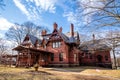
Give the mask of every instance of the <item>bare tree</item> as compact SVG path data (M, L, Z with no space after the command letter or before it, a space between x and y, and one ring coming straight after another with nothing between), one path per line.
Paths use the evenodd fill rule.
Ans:
M0 38L0 62L1 64L3 60L3 56L7 54L8 50L8 47L6 45L6 41L4 39Z
M17 43L17 44L21 44L21 42L22 42L24 37L25 37L26 34L30 34L35 36L39 36L37 35L40 34L40 33L43 28L43 27L35 25L34 23L27 21L29 22L26 22L22 24L21 25L16 23L12 26L11 25L11 29L10 27L9 29L6 33L6 35L7 39L8 39Z
M8 31L7 31L5 35L6 35L7 39L12 40L10 41L14 41L18 44L20 44L21 43L24 36L22 29L22 27L18 24L15 23L12 27L10 27Z
M113 53L113 60L114 58L113 62L114 60L114 66L116 70L117 66L116 63L117 65L116 58L116 53L118 53L120 51L116 48L119 47L120 47L120 32L118 31L110 31L110 33L109 31L107 35L106 33L106 38L104 40L106 44L110 47L111 47L112 55Z
M79 10L78 10L80 14L81 12L84 17L85 18L90 18L85 20L88 20L84 22L86 22L86 24L85 26L93 26L98 28L100 27L109 26L113 26L111 27L115 26L118 27L120 26L119 22L120 24L120 0L83 0L79 1L80 5L78 6L83 8L81 9L80 7ZM80 15L79 13L78 16Z

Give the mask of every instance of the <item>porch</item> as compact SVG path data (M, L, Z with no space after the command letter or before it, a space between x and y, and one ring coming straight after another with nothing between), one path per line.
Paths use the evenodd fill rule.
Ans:
M19 46L13 49L14 50L18 52L17 56L16 65L18 67L30 67L36 65L34 64L38 64L40 66L47 66L48 64L48 60L50 56L50 54L51 54L53 53L43 50L42 50L35 48L26 47L22 46Z

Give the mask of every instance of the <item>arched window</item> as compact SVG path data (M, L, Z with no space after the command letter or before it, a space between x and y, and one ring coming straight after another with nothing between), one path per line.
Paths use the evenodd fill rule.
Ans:
M59 56L59 61L63 61L63 53L60 53Z
M105 55L105 60L108 61L108 57L109 56Z
M103 57L101 55L97 55L97 58L98 62L102 62Z

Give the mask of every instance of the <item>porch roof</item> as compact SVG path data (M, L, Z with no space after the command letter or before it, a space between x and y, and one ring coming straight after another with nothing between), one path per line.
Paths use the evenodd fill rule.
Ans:
M20 51L26 49L37 52L46 53L52 54L53 53L48 51L35 48L32 48L23 46L19 45L21 46L18 46L12 49L13 50Z

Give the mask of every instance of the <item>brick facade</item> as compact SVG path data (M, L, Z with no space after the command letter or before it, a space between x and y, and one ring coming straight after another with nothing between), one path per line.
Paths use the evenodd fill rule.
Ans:
M99 50L94 53L94 54L87 52L81 50L81 48L79 48L80 44L80 40L78 32L75 32L74 30L74 26L72 23L70 27L70 32L69 32L66 34L65 35L62 31L62 27L61 26L59 30L58 27L58 26L55 22L53 25L53 32L49 34L48 35L46 30L44 30L41 32L41 36L38 38L32 35L27 34L22 44L17 46L17 47L12 50L17 50L19 52L18 55L16 65L19 66L32 66L37 63L41 66L71 66L88 65L86 64L102 66L104 63L104 65L109 64L111 63L110 54L109 50L99 51ZM96 57L100 57L102 60L103 61L99 61L101 60ZM104 59L107 58L107 60Z

